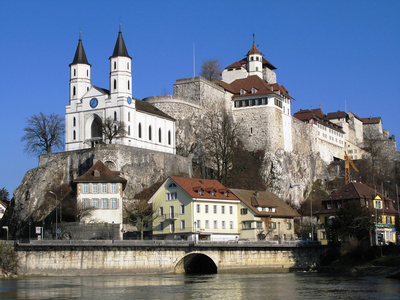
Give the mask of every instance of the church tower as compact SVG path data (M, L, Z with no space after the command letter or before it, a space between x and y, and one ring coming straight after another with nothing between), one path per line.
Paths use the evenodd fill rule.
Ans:
M131 63L131 59L126 48L122 35L121 28L120 28L116 44L112 56L108 59L110 59L110 91L111 95L116 94L118 98L123 98L132 97L132 86Z
M253 36L253 44L252 48L248 51L247 56L247 66L248 74L249 76L256 75L260 77L261 78L263 78L263 73L262 66L263 68L262 58L262 54L257 48L254 41L254 34Z
M79 37L78 44L74 58L72 63L69 65L70 69L70 101L75 100L81 99L86 92L90 89L91 85L91 66L88 62L83 46L81 38L81 34L79 32Z

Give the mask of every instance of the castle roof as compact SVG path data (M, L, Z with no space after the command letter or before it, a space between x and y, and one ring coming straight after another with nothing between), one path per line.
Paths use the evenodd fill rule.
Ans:
M85 173L82 175L74 179L73 182L76 183L83 182L81 183L96 182L102 182L121 183L126 184L127 180L119 176L119 172L114 172L109 169L99 160Z
M245 58L243 59L235 62L225 68L226 69L228 69L242 67L246 69L247 61L247 59ZM262 58L262 66L265 67L269 68L270 70L274 70L277 68L274 66L267 60L263 57Z
M191 197L196 198L212 199L225 200L239 200L230 190L223 185L218 180L204 179L171 176L169 177Z
M114 50L113 55L109 58L116 57L127 57L131 58L129 55L123 39L121 30L120 29L118 36Z
M218 81L219 85L223 87L226 90L234 94L233 98L240 97L248 97L249 94L254 95L264 95L276 93L281 93L286 95L290 97L288 92L285 87L280 85L276 83L272 84L268 84L267 82L256 75L252 75L245 78L235 80L229 84L224 82L220 80ZM241 94L241 90L246 92L245 94ZM252 93L253 88L256 90Z
M299 110L298 112L294 113L293 117L297 118L299 120L304 122L308 122L312 119L316 120L319 123L323 125L341 133L345 134L345 133L342 129L342 127L330 121L329 120L326 115L324 115L322 111L319 107L318 109L304 110Z
M364 124L377 124L381 123L381 117L370 117L366 118L361 118L361 120L363 123Z
M275 194L267 191L255 191L239 189L231 189L232 192L253 212L255 216L260 217L298 217L301 215L298 213ZM275 208L275 212L269 211L262 211L258 210L258 207L265 208Z
M77 64L86 64L90 66L91 66L88 62L84 49L81 38L79 38L78 43L78 44L75 55L73 61L69 66Z
M247 56L251 55L252 54L258 54L262 55L262 54L258 48L256 46L254 40L253 43L252 48L248 51Z
M337 112L333 112L329 113L326 115L328 119L332 119L347 118L348 116L349 115L345 112L343 111L339 111L339 109Z

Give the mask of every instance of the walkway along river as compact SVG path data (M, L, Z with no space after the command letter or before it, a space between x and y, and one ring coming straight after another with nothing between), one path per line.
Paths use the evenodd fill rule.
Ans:
M326 251L326 247L309 245L299 247L295 244L276 244L259 242L255 243L218 243L206 242L196 243L184 241L110 241L32 241L28 243L16 243L15 248L18 252L19 262L18 274L23 275L32 275L117 274L147 273L151 274L176 273L186 274L201 273L220 273L238 270L278 271L285 272L292 270L309 270L318 264Z

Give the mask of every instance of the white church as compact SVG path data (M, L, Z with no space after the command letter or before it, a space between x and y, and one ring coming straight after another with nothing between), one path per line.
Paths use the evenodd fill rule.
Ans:
M132 90L131 59L128 52L120 29L113 53L110 59L109 90L91 85L91 67L86 56L80 36L73 61L70 65L70 101L66 107L65 126L65 150L67 151L90 148L97 144L105 142L102 130L103 121L110 118L115 121L124 122L126 135L113 140L113 143L158 151L168 153L175 153L175 120L171 117L150 104L140 100L132 98Z

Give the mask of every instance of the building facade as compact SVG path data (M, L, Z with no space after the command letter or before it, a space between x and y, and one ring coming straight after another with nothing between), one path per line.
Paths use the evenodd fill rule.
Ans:
M91 81L91 68L84 50L81 38L79 38L77 49L73 61L70 65L70 101L66 107L65 126L65 147L66 151L89 148L95 144L107 142L103 130L104 125L107 119L113 124L112 129L116 126L123 126L125 130L124 134L113 140L114 143L169 153L175 153L175 120L150 104L132 98L132 87L131 60L120 30L112 56L109 58L110 62L109 89L92 86Z
M295 239L294 224L294 217L301 217L296 211L273 193L265 191L254 191L238 189L230 189L240 200L240 209L238 219L239 223L240 237L242 239L247 239L250 241L256 241L269 240L281 242Z
M189 178L171 176L166 180L149 201L153 206L155 213L153 224L153 238L167 240L178 239L197 241L201 240L216 241L232 241L237 240L239 235L238 225L238 219L239 199L228 189L216 180Z
M77 214L81 214L80 221L87 223L107 223L119 228L120 235L118 239L122 239L122 226L123 222L122 205L123 191L126 185L126 180L119 176L119 172L109 170L101 161L97 161L86 173L74 179L73 181L76 185L77 201Z

